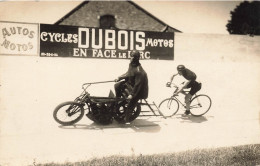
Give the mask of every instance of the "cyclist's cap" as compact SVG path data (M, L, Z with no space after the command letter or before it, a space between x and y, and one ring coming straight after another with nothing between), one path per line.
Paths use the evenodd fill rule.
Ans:
M185 70L185 66L183 65L178 65L177 68L178 71L182 71Z

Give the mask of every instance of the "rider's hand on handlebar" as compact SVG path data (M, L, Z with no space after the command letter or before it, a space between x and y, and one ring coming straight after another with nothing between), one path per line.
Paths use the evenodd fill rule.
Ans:
M130 95L127 97L127 100L131 100L133 97L134 96Z
M167 82L166 87L171 87L171 83L169 82Z

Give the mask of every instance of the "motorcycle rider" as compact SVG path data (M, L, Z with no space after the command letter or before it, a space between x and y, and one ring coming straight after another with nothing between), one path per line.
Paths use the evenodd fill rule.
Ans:
M125 121L129 123L129 118L139 99L146 99L148 96L148 79L147 74L143 68L142 67L139 61L140 59L140 53L141 52L133 50L130 56L131 57L129 66L128 71L124 74L118 77L115 81L117 82L114 86L116 94L116 97L122 97L122 89L126 87L126 91L129 92L127 98L127 100L129 100L128 106L126 110L125 117ZM123 79L125 79L125 81L118 82L119 81Z

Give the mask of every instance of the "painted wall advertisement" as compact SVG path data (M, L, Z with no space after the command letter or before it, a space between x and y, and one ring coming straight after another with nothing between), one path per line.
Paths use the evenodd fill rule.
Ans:
M107 29L92 28L84 27L70 26L58 25L40 24L40 57L65 57L88 58L118 59L125 59L129 58L132 50L139 50L141 54L142 59L152 59L169 60L173 60L174 56L174 33L166 32L155 32L127 30Z
M0 22L0 54L5 55L37 55L38 53L38 24L17 23L9 22Z

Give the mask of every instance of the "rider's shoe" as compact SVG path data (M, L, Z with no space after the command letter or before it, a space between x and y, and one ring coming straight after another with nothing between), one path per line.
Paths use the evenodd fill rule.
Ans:
M125 122L128 123L129 123L130 119L129 121L129 115L127 113L124 119Z
M190 114L191 114L190 111L191 110L186 110L183 115L186 116Z

